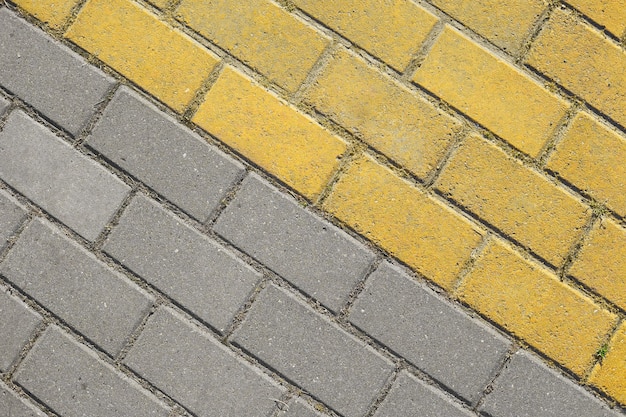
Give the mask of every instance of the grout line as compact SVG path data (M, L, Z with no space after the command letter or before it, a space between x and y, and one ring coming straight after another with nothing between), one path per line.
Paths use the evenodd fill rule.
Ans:
M322 210L325 202L332 192L335 186L343 175L356 159L358 159L363 153L364 146L359 142L353 142L348 144L347 148L343 155L340 156L339 163L337 167L330 177L325 186L319 194L317 198L313 203L314 206Z
M524 62L530 52L533 43L539 36L541 32L546 25L555 9L556 5L553 0L550 0L547 6L539 16L534 23L523 41L515 59L515 62L519 67L524 68Z
M376 412L382 403L387 397L399 375L402 369L401 368L400 362L397 362L393 371L387 379L381 388L379 392L370 405L364 416L365 417L372 417Z
M6 382L5 383L12 391L22 399L28 401L32 406L37 408L45 415L49 417L62 417L51 409L44 403L32 394L23 388L12 381ZM11 417L10 415L7 417Z
M195 93L192 99L182 113L182 118L190 121L198 110L204 100L206 95L216 82L224 69L225 65L224 61L220 60L211 71Z
M122 364L127 355L134 345L137 340L140 336L149 320L154 314L157 310L165 302L160 298L155 298L155 300L152 304L147 310L145 315L133 331L127 337L124 345L113 359L115 364L118 365Z
M558 123L551 136L546 142L535 159L537 167L542 170L546 167L548 161L556 149L561 140L563 139L570 128L576 115L580 112L582 105L581 103L574 103L565 113L562 119Z
M4 261L8 255L10 251L20 237L22 233L31 222L33 218L33 214L29 211L23 217L20 222L18 226L11 234L4 245L0 245L0 264Z
M243 304L235 314L229 325L225 330L223 334L220 338L221 342L231 344L228 340L232 338L235 332L245 320L246 317L260 293L264 290L270 281L268 274L263 274Z
M589 379L595 367L601 365L603 361L605 356L599 354L599 350L605 347L610 348L613 339L617 337L617 332L620 327L625 321L626 319L618 317L614 325L604 337L603 341L600 345L599 349L594 356L593 361L583 376L580 377L581 382L589 386L594 386L589 383ZM609 353L607 351L605 355Z
M122 84L119 81L114 83L114 84L106 94L105 94L104 98L94 105L95 112L89 119L85 125L81 130L76 136L74 142L74 146L75 148L81 145L87 138L92 132L95 127L102 117L105 110L108 105Z
M315 81L327 67L337 51L339 47L338 43L332 40L324 49L299 87L290 97L290 102L297 107L301 104L307 91L311 88Z
M400 78L406 82L410 83L415 73L422 64L428 54L431 50L444 29L446 24L443 20L439 19L435 24L418 50L411 59L402 73Z
M39 338L49 326L49 324L44 316L43 319L38 325L26 343L22 348L18 356L5 373L4 378L4 382L12 382L14 374L23 362L34 346ZM11 287L9 287L9 292L14 293ZM2 278L0 278L0 284L3 283Z
M602 214L594 209L591 216L588 221L583 227L578 237L571 246L567 253L561 266L556 271L557 276L563 281L564 277L566 276L569 269L582 249L585 241L588 239L591 232L594 228L601 220Z
M226 191L219 204L216 208L215 207L202 223L205 227L211 230L221 215L235 198L237 194L242 187L245 180L249 175L251 171L247 166L235 180Z
M106 225L105 225L100 233L90 246L91 250L100 250L113 229L119 222L124 212L134 198L138 191L134 188L131 189L123 200L113 216Z
M338 309L337 316L340 321L347 321L350 313L350 311L360 294L364 291L368 279L378 268L385 259L381 254L376 254L375 258L370 263L352 290L348 295L343 305Z
M464 264L454 283L449 291L450 296L451 296L458 300L458 292L463 282L467 275L471 272L479 258L480 258L493 239L493 236L489 233L484 234L482 238L477 247L472 250L470 256Z
M79 0L72 8L70 14L66 19L65 23L58 29L58 36L61 37L66 33L76 20L78 15L87 2L89 0Z
M494 383L499 377L506 367L515 353L520 350L520 346L514 342L513 342L506 352L495 370L492 377L487 384L486 384L479 397L476 401L471 410L478 414L480 409L486 398L493 390Z
M424 186L427 190L432 188L443 171L449 164L451 160L468 136L470 135L471 131L467 126L463 126L453 137L448 148L443 156L437 164L426 177L424 180Z

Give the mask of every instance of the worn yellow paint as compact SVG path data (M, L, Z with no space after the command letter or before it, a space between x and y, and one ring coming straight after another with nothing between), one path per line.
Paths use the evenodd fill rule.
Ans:
M530 33L536 21L547 6L544 1L539 0L432 0L433 4L506 51L515 54L521 49L525 40Z
M439 19L422 7L409 0L344 0L340 1L332 0L290 0L298 7L363 48L384 61L399 71L403 71L425 40L427 36Z
M626 404L626 321L619 326L608 347L608 352L603 360L593 369L588 382L594 385L613 397L622 404Z
M81 10L76 20L66 33L66 37L91 53L122 74L130 79L178 112L183 112L218 61L214 55L187 36L158 20L156 16L129 0L89 0Z
M326 37L268 0L249 0L243 1L221 0L184 0L176 12L178 18L211 41L229 52L287 90L294 91L298 88L329 42Z
M569 274L621 308L626 311L626 230L610 219L604 219L601 224L596 225L585 242L577 258L570 269Z
M489 244L459 288L457 294L460 299L484 315L580 376L584 375L594 362L595 354L606 336L617 322L617 316L593 302L590 298L560 281L556 275L539 265L525 260L504 243L494 239Z
M348 168L338 181L323 207L348 225L374 242L443 288L451 289L464 264L468 260L473 249L477 247L481 239L480 233L467 221L445 206L434 200L368 156L360 156Z
M325 68L307 94L306 99L320 111L368 143L417 175L422 178L431 172L444 155L460 123L434 107L427 101L383 75L357 57L342 49Z
M624 34L626 27L626 4L621 1L593 0L567 0L567 2L589 17L600 25L605 26L608 31L619 38Z
M604 204L621 215L626 217L626 138L603 125L586 113L580 113L574 120L570 128L563 139L558 144L556 150L548 161L547 167L570 183Z
M514 67L478 45L451 27L447 26L414 76L413 80L440 97L504 139L518 149L532 156L537 156L565 113L567 107L566 103Z
M14 0L15 4L39 20L47 24L52 28L57 29L63 26L69 18L72 12L72 10L79 0Z
M552 14L550 19L534 43L527 58L527 63L584 99L623 125L626 125L626 53L613 42L606 39L592 27L576 18L572 13L559 9Z
M326 130L309 118L300 113L241 74L227 67L210 90L192 120L210 133L308 198L313 199L320 193L337 167L341 156L347 148L346 143Z
M576 199L558 188L541 175L527 168L484 139L472 134L453 156L439 177L435 185L437 189L523 245L527 246L555 266L561 265L569 249L580 236L592 213Z

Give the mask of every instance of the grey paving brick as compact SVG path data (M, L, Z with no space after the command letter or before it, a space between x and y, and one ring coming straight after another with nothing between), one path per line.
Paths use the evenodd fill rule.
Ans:
M205 141L129 89L123 88L118 90L106 109L100 121L87 141L88 145L200 221L205 221L212 210L215 209L228 190L242 174L244 167L218 150L213 148Z
M389 263L383 263L368 280L365 288L353 305L350 315L350 321L377 340L397 353L471 403L475 402L489 381L494 375L510 344L502 337L455 308L448 302L436 296L434 292L418 284Z
M324 415L314 410L308 405L307 405L302 401L298 399L289 402L287 409L278 413L277 417L324 417Z
M95 107L104 97L113 85L114 80L95 67L86 63L81 57L43 32L17 17L4 7L0 12L0 77L0 84L7 89L43 113L47 118L74 135L80 132L95 112Z
M99 359L96 354L84 345L78 343L56 326L51 326L39 338L16 372L13 380L57 413L66 417L99 417L122 416L144 417L167 416L169 411L151 394L134 381L120 373L116 369Z
M18 357L22 349L30 338L34 333L37 327L42 322L41 317L20 300L9 294L0 286L0 371L5 372Z
M438 417L442 416L451 417L470 417L476 415L456 404L448 398L439 390L424 383L406 372L402 372L396 380L387 396L375 413L373 417L404 417L408 416L433 417Z
M82 155L51 132L31 119L24 113L18 111L11 114L0 136L0 178L32 200L52 215L89 240L95 239L120 206L130 188L98 164Z
M486 398L481 407L481 411L493 417L569 417L574 416L597 417L617 417L622 414L610 409L583 389L556 372L550 369L539 360L524 350L516 352L494 383L493 390Z
M259 294L241 327L236 330L232 341L340 413L348 417L362 416L373 401L393 370L393 364L381 356L368 346L333 324L328 319L317 313L290 294L272 284Z
M127 338L147 313L153 301L151 297L130 281L108 267L94 256L66 237L57 229L47 222L36 219L24 230L4 261L0 266L0 272L10 281L41 304L113 356L121 350Z
M10 103L8 100L1 96L0 97L0 115L2 115L5 111L9 107Z
M7 239L17 230L21 223L25 220L26 212L25 208L7 193L1 190L0 191L0 250L4 247L7 242Z
M45 417L44 413L37 409L25 399L21 398L13 391L8 388L5 384L0 381L0 411L4 417Z
M255 175L250 175L244 182L240 191L215 224L215 231L231 242L322 303L333 311L338 311L358 281L362 278L374 255L340 229L308 212L298 205L296 201L286 196Z
M138 194L125 210L117 227L113 229L103 248L106 252L140 276L170 296L186 308L221 332L225 330L236 313L253 290L261 275L221 246L192 228L154 202Z
M275 406L275 399L279 399L284 390L266 376L237 357L221 343L208 334L201 331L169 308L162 307L148 320L143 331L124 361L131 368L198 416L223 416L252 417L269 416Z

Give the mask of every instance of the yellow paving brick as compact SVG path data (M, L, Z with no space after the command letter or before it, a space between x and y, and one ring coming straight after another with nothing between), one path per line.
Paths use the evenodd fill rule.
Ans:
M88 0L65 36L100 59L179 112L183 111L218 61L215 57L190 38L159 21L156 16L128 0Z
M626 404L626 322L623 322L617 330L610 343L608 352L601 364L596 365L589 378L589 382L613 397L622 404Z
M605 38L590 26L575 18L572 13L559 9L553 13L550 19L533 44L527 59L527 63L587 101L593 106L604 112L619 123L626 126L626 53L613 43Z
M322 112L350 131L356 134L368 143L420 177L425 177L436 165L443 156L451 141L456 129L460 127L460 123L438 110L428 102L393 81L345 50L341 50L327 66L304 98Z
M324 187L337 167L341 156L347 147L344 142L304 115L299 113L242 75L227 67L210 90L192 120L197 124L310 199L316 197Z
M582 250L568 273L621 308L626 312L626 230L610 220L606 219L601 224L595 227L584 244Z
M414 81L423 86L506 140L516 148L532 156L537 156L566 110L566 103L531 79L504 61L495 56L452 28L447 26L414 76Z
M281 86L290 91L295 91L303 81L329 42L327 38L268 0L248 0L244 1L222 0L184 0L177 11L177 17L212 42L225 49Z
M603 203L622 216L626 216L626 139L601 124L585 113L581 113L574 119L573 124L557 147L555 152L548 161L547 167L572 184Z
M463 0L431 0L434 5L476 32L482 35L498 46L514 54L519 51L537 19L546 7L545 3L541 0L475 0L471 1Z
M361 156L351 164L335 186L333 191L324 204L324 208L411 267L444 288L449 289L453 286L464 263L469 259L471 252L480 243L481 235L471 224L448 208L432 199L369 157Z
M56 29L62 27L70 16L73 8L80 0L14 0L14 3L41 21Z
M382 0L292 0L292 3L336 31L398 70L402 72L439 19L420 6L408 0L396 0L392 1Z
M558 277L540 265L528 262L500 241L494 240L487 247L470 272L463 281L457 293L461 300L581 377L593 363L595 354L603 340L617 322L617 316L595 304L592 300L580 292L559 281Z
M558 188L542 176L525 167L482 138L471 135L454 155L436 182L437 189L517 241L526 246L555 266L560 265L572 245L579 237L591 214L578 200Z
M147 1L160 9L163 9L168 6L168 4L172 1L168 0L149 0Z
M605 26L607 30L616 36L621 38L626 28L626 4L618 0L567 0L568 3L593 20L600 25Z

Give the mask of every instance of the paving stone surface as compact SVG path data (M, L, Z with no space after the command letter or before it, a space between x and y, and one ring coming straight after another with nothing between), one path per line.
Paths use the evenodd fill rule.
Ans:
M0 191L0 248L6 245L8 239L17 229L26 217L26 209L7 193L1 190Z
M10 105L10 102L5 98L1 96L0 97L0 114L1 116Z
M298 399L289 402L287 410L278 413L278 417L319 417L323 414L318 413L303 401Z
M44 417L45 415L43 412L37 409L22 398L21 398L13 391L2 382L0 382L0 408L7 417Z
M22 349L33 335L37 327L41 322L41 317L29 309L22 301L11 295L4 289L0 287L0 335L4 335L0 339L0 372L6 372L20 354Z

